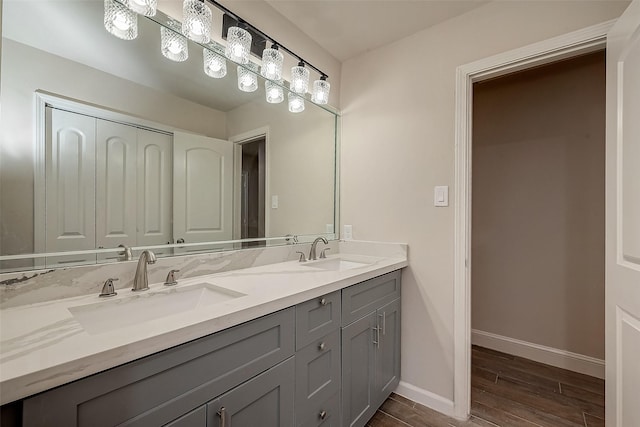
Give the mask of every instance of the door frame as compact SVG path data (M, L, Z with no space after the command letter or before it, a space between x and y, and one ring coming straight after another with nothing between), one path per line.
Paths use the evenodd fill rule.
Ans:
M265 237L270 236L270 171L271 167L270 162L270 126L264 126L236 135L229 137L229 141L234 144L234 197L233 204L234 218L240 218L241 212L241 174L242 144L250 142L263 137L265 141L265 209L264 217L265 223L264 227L265 233ZM234 221L233 234L234 240L241 239L241 229L240 220ZM270 243L266 242L267 246Z
M471 238L472 117L473 83L588 53L606 48L606 36L615 19L599 24L460 66L456 69L455 124L455 175L454 192L455 196L454 233L454 416L459 419L466 419L470 416L471 400Z

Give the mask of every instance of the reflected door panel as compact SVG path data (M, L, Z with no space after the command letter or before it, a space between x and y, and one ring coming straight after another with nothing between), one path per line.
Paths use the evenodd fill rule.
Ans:
M96 187L96 230L97 246L103 248L112 248L121 245L132 246L136 245L136 193L137 167L136 160L137 128L103 120L97 120ZM107 254L103 259L117 259L119 254Z
M95 248L95 160L95 139L96 119L89 117L64 111L47 108L46 115L46 146L45 151L46 167L46 230L45 247L47 252L71 251ZM95 261L95 255L48 258L47 265L81 262Z
M172 136L146 130L138 129L137 162L138 179L137 184L137 241L139 246L158 245L173 243L172 238L171 220L172 208ZM158 255L167 255L171 253L171 248L153 251Z
M227 141L184 133L174 133L174 235L177 240L182 239L187 243L228 240L232 240L232 194L233 144ZM201 251L205 247L186 248L186 251Z

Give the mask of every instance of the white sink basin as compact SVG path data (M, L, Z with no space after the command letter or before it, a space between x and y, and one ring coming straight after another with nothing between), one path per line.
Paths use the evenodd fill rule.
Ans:
M198 308L212 305L244 296L244 294L214 285L210 283L199 283L192 285L175 288L168 288L157 291L149 291L133 294L129 297L72 307L68 309L86 332L92 335L126 327L135 328L138 324L155 320L171 315L190 311Z
M367 263L346 260L339 258L328 258L323 260L313 261L302 265L306 267L314 268L331 271L343 271L363 267L371 265Z

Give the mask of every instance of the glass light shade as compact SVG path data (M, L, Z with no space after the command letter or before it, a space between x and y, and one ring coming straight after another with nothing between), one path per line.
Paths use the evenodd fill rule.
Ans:
M279 50L272 48L268 48L263 50L262 58L261 75L268 79L277 81L282 79L282 73L284 56Z
M312 98L311 96L312 101L318 104L327 104L329 96L330 90L330 83L323 79L315 81L313 85Z
M132 40L136 38L138 33L137 14L123 5L113 0L104 0L104 25L107 31L119 38L125 40Z
M273 81L267 80L265 83L265 87L266 101L269 103L280 103L284 101L284 88ZM282 80L280 80L279 83L282 84Z
M213 78L222 78L226 76L227 72L226 59L219 54L209 50L203 47L204 67L204 72L209 76Z
M258 82L257 75L253 72L240 66L237 67L238 79L238 87L241 91L248 92L254 92L258 87Z
M240 64L247 64L249 61L249 56L252 40L251 34L247 31L239 27L229 27L227 37L227 44L225 52L225 56L229 59Z
M146 16L155 16L157 9L157 0L127 0L126 4L130 9L139 14Z
M196 42L201 43L208 43L210 40L210 35L212 24L212 13L210 8L202 0L185 0L183 4L183 16L182 31L183 35Z
M309 83L309 70L304 67L305 66L300 65L292 67L291 72L291 80L290 89L294 92L300 94L304 94L307 92Z
M185 61L188 57L188 42L185 37L165 27L161 27L161 49L163 56L173 61L180 62Z
M305 107L305 102L304 98L299 95L290 92L288 95L288 108L290 112L294 113L298 113L304 111Z

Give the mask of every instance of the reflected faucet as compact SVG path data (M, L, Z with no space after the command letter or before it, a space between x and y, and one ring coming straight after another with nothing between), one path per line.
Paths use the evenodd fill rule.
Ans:
M137 266L136 271L134 278L132 291L144 291L149 289L148 283L147 264L154 264L156 261L156 257L154 253L149 250L144 250L140 255Z
M329 243L328 242L326 238L322 237L317 237L313 242L311 246L309 257L308 259L311 260L315 260L317 259L316 252L316 247L319 241L322 241L325 245Z

